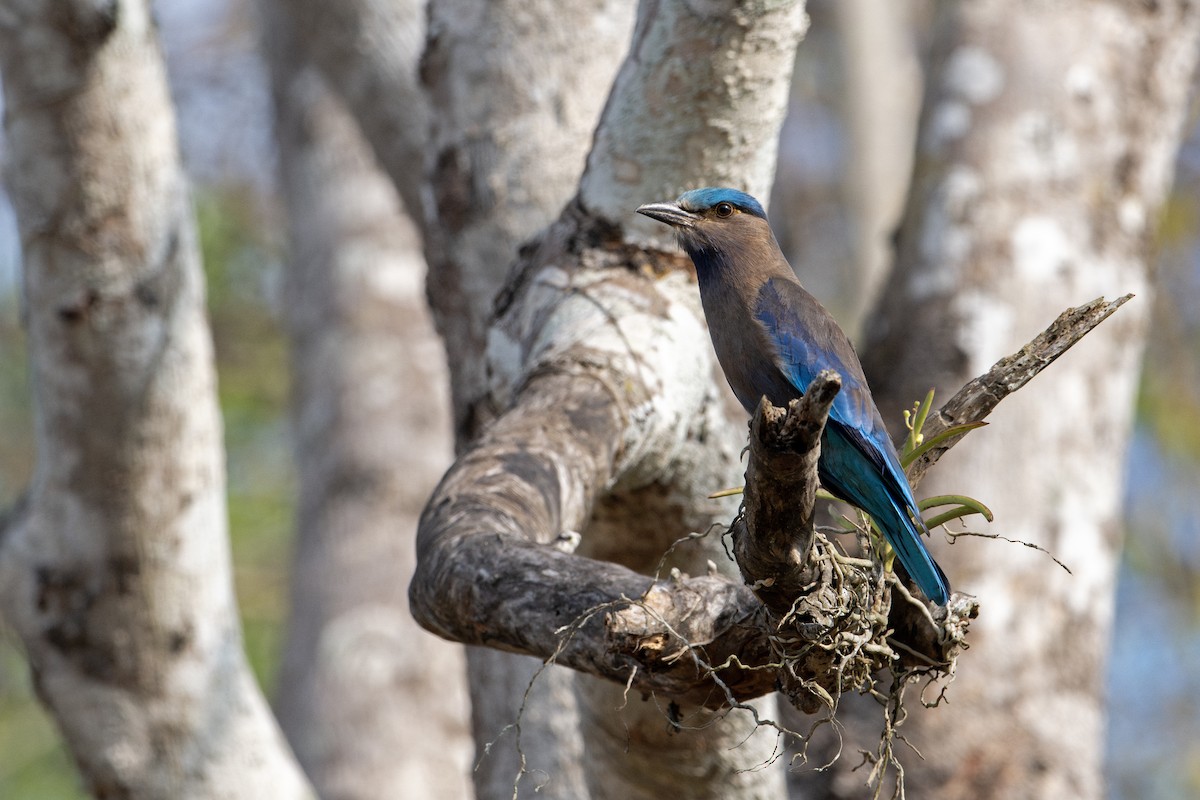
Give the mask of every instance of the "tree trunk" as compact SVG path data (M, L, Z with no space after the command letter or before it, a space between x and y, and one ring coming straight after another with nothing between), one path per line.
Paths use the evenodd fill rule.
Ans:
M575 191L605 95L628 43L634 8L630 0L556 0L500 0L483 4L468 0L433 0L430 6L430 34L421 72L434 111L429 145L433 202L427 236L430 301L450 358L456 422L460 445L480 428L475 405L485 390L483 351L493 303L517 255L518 248L556 218Z
M667 240L631 215L638 204L674 194L710 174L764 194L769 185L790 66L802 27L802 5L795 3L764 9L755 4L719 4L696 13L680 4L643 4L631 49L607 103L576 203L523 256L497 306L498 318L488 336L487 393L466 406L463 422L467 431L501 415L464 451L427 508L419 538L413 609L424 624L449 637L549 655L539 644L619 584L627 597L640 597L650 581L610 561L650 573L675 539L733 515L729 501L708 501L707 494L740 479L737 455L745 434L723 405L694 287L678 255L660 256L662 272L627 242ZM665 788L688 797L779 797L783 788L778 769L754 769L770 760L775 738L769 730L751 736L747 710L713 716L695 695L656 699L636 688L627 697L620 684L579 678L589 795L595 798L659 796ZM490 225L505 224L513 208L498 194L499 223L478 220L493 187L463 168L490 163L491 141L461 140L489 128L459 120L441 134L454 136L454 146L439 148L435 175L443 227L460 253L459 271L487 266L495 251L467 250ZM561 661L578 667L594 654L596 614L584 615L589 632L561 653ZM712 549L687 545L669 563L703 575ZM459 60L439 54L437 39L425 70L456 68ZM694 48L700 42L722 42L719 56L697 61ZM611 677L654 680L619 663L607 665ZM732 126L740 114L755 114L757 124L731 136ZM474 295L476 285L451 285L460 304ZM455 81L444 81L434 89L453 101ZM577 545L600 562L568 555ZM468 340L447 336L452 353ZM546 603L542 590L569 601ZM519 630L499 628L519 618ZM573 50L594 53L595 43Z
M396 190L379 169L357 126L323 79L297 52L289 16L264 3L276 112L282 189L288 207L290 254L284 289L294 379L293 416L300 489L291 609L277 698L280 720L306 770L323 798L468 797L471 748L467 735L464 666L461 650L420 631L410 614L404 589L414 561L412 537L421 505L450 459L448 387L441 347L432 328L422 290L423 263L419 233L402 213Z
M763 198L770 193L795 49L807 25L802 2L752 10L746 4L720 3L700 9L680 3L641 4L629 52L614 83L580 186L580 206L622 232L625 240L674 250L665 227L629 213L640 204L674 197L683 189L706 185L734 185ZM698 372L710 384L709 410L683 430L686 444L640 451L648 462L621 476L598 505L580 551L651 575L670 565L694 575L717 570L736 579L737 571L716 540L680 548L669 561L662 555L684 536L730 519L734 504L714 502L706 497L718 487L739 485L742 477L736 454L745 440L744 415L731 400L719 371L711 364ZM695 798L781 797L785 788L779 770L739 773L752 764L770 762L775 742L768 729L755 731L755 717L745 713L715 715L682 701L677 711L694 729L683 735L664 724L662 703L631 699L620 685L581 675L579 681L589 776L594 798L655 798L670 792ZM722 46L706 59L694 58L695 42L720 42ZM754 704L762 719L775 716L775 699L769 696ZM730 25L730 12L746 15L741 26ZM681 299L695 301L694 287L687 286ZM695 780L699 763L708 771L704 780ZM697 450L692 436L704 442ZM707 357L708 342L699 343Z
M294 798L312 795L245 663L230 571L221 431L198 247L161 58L147 4L131 0L102 6L81 2L8 4L0 28L8 146L7 180L17 211L25 258L24 287L36 416L37 465L30 490L0 533L0 607L26 647L37 692L55 716L91 793L98 797Z
M522 244L554 220L575 190L600 108L628 40L634 5L626 0L609 0L605 3L510 0L480 4L463 0L434 0L429 9L430 33L421 73L433 108L430 149L432 201L426 233L429 293L435 318L449 355L457 436L461 447L486 422L476 407L485 391L484 342L494 300ZM536 660L488 650L469 649L467 662L479 767L473 775L480 800L509 797L521 762L513 735L500 736L524 704L522 744L531 768L553 778L540 795L552 798L587 798L580 771L580 748L572 675L556 667L544 671L526 699L524 689L540 665Z
M1100 294L1146 293L1146 252L1169 183L1195 61L1200 13L1191 3L979 3L943 5L939 16L920 135L916 176L900 239L897 265L872 321L865 362L886 420L898 422L900 410L935 385L941 393L954 388L1053 318L1060 308ZM1105 656L1110 633L1120 534L1121 474L1149 305L1143 295L1123 309L1083 346L992 416L992 426L950 455L930 478L931 492L962 492L981 499L995 511L994 533L1043 546L1071 567L1070 575L1042 554L1005 542L968 539L950 547L935 533L933 549L955 585L978 594L982 610L945 707L911 716L903 731L926 756L905 762L909 796L950 798L1101 797ZM809 781L809 791L858 797L860 786L848 762ZM879 710L874 707L853 720L845 748L877 738Z

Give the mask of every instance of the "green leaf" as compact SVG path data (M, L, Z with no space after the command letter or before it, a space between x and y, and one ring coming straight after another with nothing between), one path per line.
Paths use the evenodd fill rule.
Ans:
M931 388L923 400L914 404L913 412L905 411L905 424L909 431L903 450L907 453L919 447L923 440L921 432L932 406L934 397L934 389Z
M925 521L926 528L932 529L953 520L975 514L980 514L989 522L993 522L994 516L988 507L979 501L963 495L939 495L922 500L918 504L922 511L933 508L951 505L956 506Z
M924 442L913 450L906 450L901 459L902 466L906 468L926 453L953 437L964 434L972 430L986 426L988 423L984 421L977 421L953 426Z

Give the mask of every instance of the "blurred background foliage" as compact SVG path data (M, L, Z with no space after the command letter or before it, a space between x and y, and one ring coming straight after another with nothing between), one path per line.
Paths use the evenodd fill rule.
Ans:
M250 661L269 696L273 690L285 618L295 484L288 435L288 354L278 312L282 226L273 192L267 89L243 0L157 4L188 167L196 182L195 203L207 279L227 448L229 517L237 591ZM1116 800L1200 797L1200 472L1200 132L1194 122L1191 138L1178 159L1176 186L1162 219L1156 246L1155 277L1154 310L1126 483L1127 547L1118 595L1109 683L1108 784ZM786 207L797 210L780 237L803 274L809 264L824 264L825 282L809 284L834 310L855 307L853 277L826 265L848 261L852 248L840 183L848 155L838 105L838 44L828 19L831 0L809 0L813 26L801 51L793 107L781 145L780 188L795 195ZM0 631L0 798L83 798L74 768L49 719L36 703L26 666L12 636ZM27 482L32 468L32 416L10 210L0 201L0 509L11 504Z

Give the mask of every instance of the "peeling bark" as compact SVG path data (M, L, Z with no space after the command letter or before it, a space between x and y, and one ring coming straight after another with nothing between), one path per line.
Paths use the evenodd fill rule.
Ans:
M632 704L619 718L664 724L667 705L718 711L782 686L792 701L811 712L889 663L951 666L977 608L972 599L956 595L947 614L889 610L877 572L860 575L857 583L872 585L861 613L870 630L861 640L863 661L850 673L824 648L832 623L820 614L831 604L801 598L846 597L843 579L824 569L791 597L765 595L775 614L745 588L715 574L653 579L618 565L574 555L578 531L608 488L636 469L629 452L654 453L656 438L712 408L710 388L697 387L688 370L669 369L665 358L695 363L708 348L697 346L693 285L679 272L634 271L638 252L619 245L588 249L596 237L578 233L579 217L567 216L535 251L495 330L495 351L516 358L520 371L497 372L498 392L508 410L460 457L427 505L418 537L418 570L410 590L413 610L422 624L447 638L534 655L613 682L582 687L588 711L593 697L608 697L607 707ZM755 425L762 438L791 439L804 465L798 482L781 487L777 471L747 487L747 502L767 511L747 526L780 524L775 510L816 490L814 446L835 384L829 381L794 408L815 426L771 410ZM1010 357L946 406L964 419L986 416L995 404L972 404L971 396L1000 397L1052 362L1053 357ZM1084 313L1069 314L1037 342L1072 343L1107 316L1098 304ZM794 541L795 520L784 519L785 530L760 530L768 542ZM786 633L794 648L782 652L775 643L783 614L794 618ZM605 757L606 736L593 734L589 755ZM886 655L893 640L919 662ZM649 706L628 698L628 691L658 700ZM600 783L600 796L616 796L612 785ZM635 412L650 403L660 410L652 416ZM654 344L650 349L630 347L632 341ZM747 552L735 534L735 552Z
M752 420L746 477L744 513L732 525L733 551L743 578L767 608L780 617L788 615L794 601L818 578L809 559L815 536L814 518L820 441L832 403L842 384L836 372L823 371L805 391L802 400L792 401L786 410L772 406L764 396Z
M808 24L802 2L718 2L643 2L640 6L629 54L616 78L579 188L583 207L598 218L625 225L637 241L661 244L672 239L662 225L645 219L629 220L629 210L653 199L675 198L683 189L726 185L740 188L759 198L768 197L774 175L778 142L796 48Z
M429 6L428 40L419 73L432 110L427 143L428 187L426 249L429 300L449 357L455 435L461 447L489 420L479 406L487 391L483 352L494 302L520 246L554 220L575 190L603 100L627 43L635 5L629 0L584 1L514 0L480 3L470 0L433 0ZM552 797L587 799L578 771L579 755L576 720L570 674L551 669L531 692L523 734L528 750L550 760L530 764L558 777L544 792ZM505 654L468 652L469 680L478 753L515 719L521 698L510 689L523 684L537 665ZM521 766L516 752L505 742L490 753L483 768L474 773L479 798L511 796L511 775Z
M685 273L672 272L660 278L631 271L619 259L638 250L614 252L586 247L595 236L574 237L578 211L545 239L537 252L546 259L525 270L492 337L496 408L519 407L520 413L505 412L456 463L427 507L418 541L418 572L412 587L412 609L425 626L456 639L548 657L559 648L558 628L579 621L583 627L555 655L556 662L626 680L631 661L620 654L590 649L597 635L603 640L607 609L592 609L596 602L641 597L653 579L615 564L569 555L549 543L572 550L581 529L587 541L593 529L584 527L605 490L657 460L659 473L687 450L704 448L679 437L681 428L714 421L714 385L708 380L683 386L687 374L711 374L712 360L700 318L694 284ZM623 701L604 687L580 686L588 714L603 710L604 720L586 726L614 732L642 711L619 709ZM697 704L714 693L712 682L697 681L698 666L686 661L673 665L664 681L691 681L695 690L680 698ZM770 754L770 736L765 746L737 755L711 786L728 788L738 770ZM719 724L687 736L723 752L730 728ZM597 763L595 767L629 775L637 759ZM588 742L588 760L606 758L604 741ZM603 797L612 788L600 780L588 788ZM683 597L668 604L682 612L689 601ZM770 772L755 781L779 782ZM663 723L659 716L636 729ZM684 761L670 771L693 769ZM654 472L640 476L653 484ZM578 268L581 257L592 269ZM645 413L653 405L663 413Z
M97 797L307 797L311 794L246 664L230 574L221 432L198 246L159 49L147 4L131 2L10 3L0 18L0 64L6 101L7 181L16 207L24 254L25 311L34 389L37 463L31 487L0 538L0 606L25 647L37 691L56 719L90 792Z

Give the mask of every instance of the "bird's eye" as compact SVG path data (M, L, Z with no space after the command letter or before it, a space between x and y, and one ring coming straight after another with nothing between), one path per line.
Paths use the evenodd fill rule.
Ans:
M715 207L715 212L718 217L725 218L731 217L735 209L729 202L720 202Z

